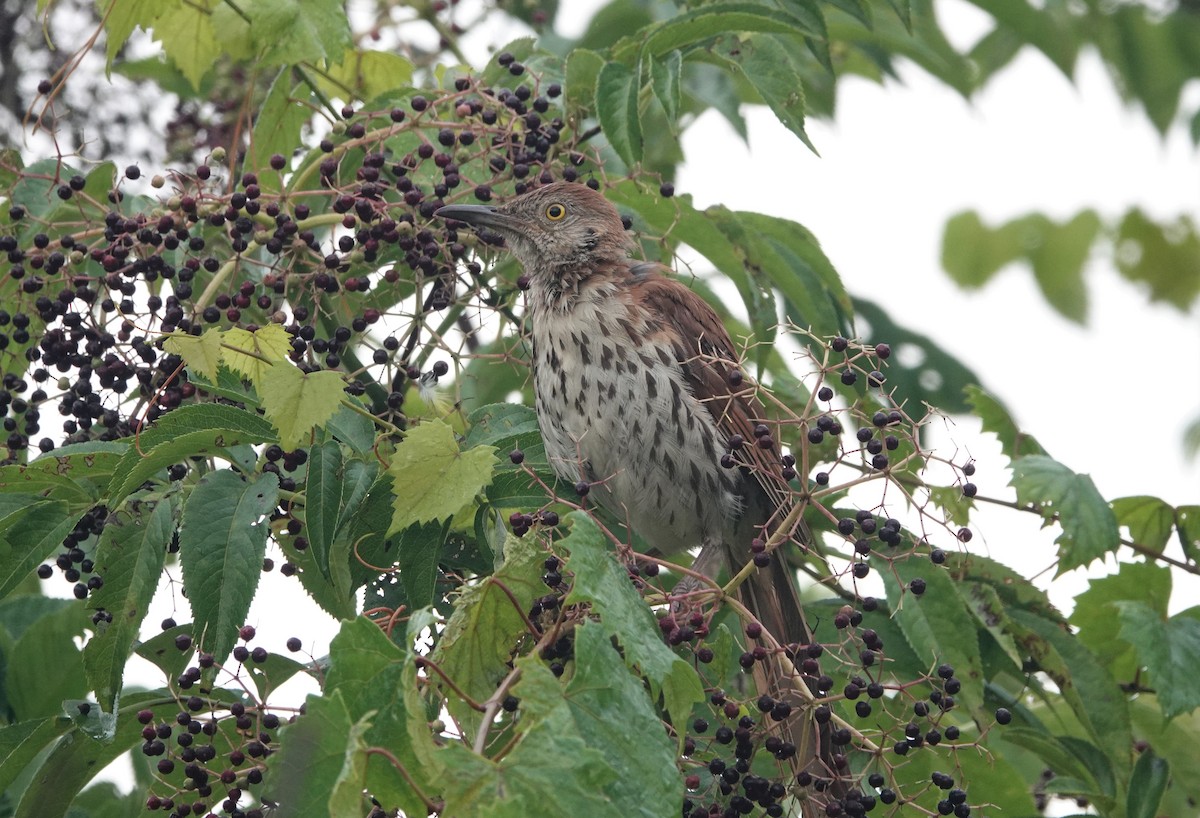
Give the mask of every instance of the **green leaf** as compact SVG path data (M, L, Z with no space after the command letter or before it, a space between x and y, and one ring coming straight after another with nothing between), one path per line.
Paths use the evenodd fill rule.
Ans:
M651 58L649 65L652 90L662 106L669 120L673 122L678 120L681 96L682 56L678 50L673 50L659 58Z
M541 582L543 554L533 537L519 539L509 534L504 546L504 562L494 574L464 588L431 658L469 696L477 702L486 700L510 670L514 647L522 637L529 635L524 613L545 588ZM462 729L469 744L480 727L480 714L469 707L457 695L449 694L446 706Z
M82 651L88 681L104 711L113 714L120 692L126 664L151 600L159 583L167 549L174 531L176 506L169 500L146 502L134 500L110 515L100 537L95 557L96 572L104 577L104 585L89 596L88 607L95 610L105 610L112 615L112 623L101 623Z
M959 595L954 581L947 570L924 560L909 558L893 560L890 570L881 571L887 591L888 605L906 640L918 657L930 667L946 662L954 667L955 674L963 683L959 698L977 719L982 715L982 665L978 637L970 608ZM918 578L925 580L926 590L921 597L908 592L909 583Z
M338 0L262 0L247 7L246 11L251 18L251 32L260 50L259 59L265 64L287 65L325 60L336 64L353 41L345 8Z
M115 733L103 742L88 735L87 726L78 719L52 718L45 721L51 728L39 730L29 737L23 751L32 743L44 749L47 731L51 742L44 755L40 756L13 818L61 818L67 814L73 800L86 784L103 771L114 760L140 742L141 725L132 715L144 707L153 710L157 721L165 721L178 711L178 705L168 691L159 690L126 695L122 709L124 717L116 720ZM7 772L6 765L0 765L0 783ZM229 697L214 695L219 700Z
M272 473L261 474L255 481L245 481L232 470L220 470L205 475L193 490L183 513L179 537L185 589L195 617L195 636L208 652L222 662L233 649L239 628L243 625L260 578L268 531L266 517L278 503L278 478Z
M1134 601L1148 605L1161 617L1165 618L1172 587L1170 568L1150 563L1121 562L1117 574L1089 579L1088 589L1077 596L1069 622L1078 630L1078 640L1096 655L1115 678L1132 678L1139 666L1134 647L1120 637L1121 623L1114 603Z
M1015 607L1009 607L1008 612L1014 635L1039 665L1055 682L1072 711L1094 742L1105 750L1112 759L1123 762L1131 737L1128 707L1124 694L1111 676L1090 651L1058 623Z
M344 397L344 381L338 372L328 370L304 372L290 362L278 361L263 374L260 390L264 412L280 432L280 445L287 451L307 444L313 429L322 426L336 413Z
M731 42L729 47L722 52L732 66L736 67L782 124L815 153L817 152L804 129L805 101L802 80L802 67L797 61L794 44L776 35L759 33Z
M1170 780L1170 766L1167 760L1156 755L1153 749L1146 749L1139 755L1129 782L1126 807L1126 818L1155 818Z
M421 608L433 604L438 573L438 560L445 537L444 525L435 521L423 525L415 524L398 533L396 538L398 546L396 558L400 578L412 608Z
M808 327L817 335L836 335L849 333L853 308L839 276L811 233L796 222L766 215L741 211L735 214L749 244L745 248L748 262L763 273L783 294L789 305L789 314L798 325Z
M1049 58L1064 75L1071 78L1078 51L1080 39L1070 27L1069 17L1064 21L1060 15L1052 12L1049 6L1043 9L1036 9L1025 0L969 0L975 5L987 12L994 20L1019 36L1022 42L1031 44Z
M210 328L199 337L178 331L163 336L163 349L168 352L180 356L191 371L198 372L210 381L216 381L218 377L218 369L221 358L221 346L222 332L216 328Z
M61 548L63 539L74 527L80 515L68 511L68 505L59 501L44 501L38 503L12 523L0 537L0 598L4 598L30 576L37 566L52 553Z
M181 624L158 633L148 640L136 644L134 652L161 671L166 678L177 678L188 665L195 651L195 646L181 652L175 645L176 638L181 635L191 636L195 631L195 627L190 622Z
M1136 496L1114 499L1111 505L1118 524L1128 529L1134 542L1147 547L1156 552L1161 553L1175 527L1175 509L1159 498L1148 496Z
M329 566L330 554L342 511L343 499L342 495L344 466L340 445L334 441L312 446L309 452L309 460L305 492L305 531L313 557L326 578L330 577Z
M558 812L595 818L655 818L678 813L682 798L677 782L674 747L664 730L640 679L626 668L605 630L587 621L575 631L575 671L565 683L555 678L536 655L523 658L515 663L522 676L512 692L521 700L521 736L513 748L494 763L479 758L456 744L448 748L452 766L445 778L445 812L449 815L487 815L496 818L515 818L541 814L550 802Z
M1058 522L1063 531L1055 541L1059 546L1059 561L1056 576L1085 565L1117 549L1119 542L1117 522L1112 509L1099 493L1089 476L1076 474L1064 465L1044 455L1029 455L1015 460L1012 465L1013 476L1010 483L1015 489L1019 503L1035 505L1046 523Z
M6 664L0 677L9 708L16 719L51 717L62 713L64 700L82 698L87 688L81 656L76 643L83 635L83 627L87 620L81 616L77 605L44 612L42 616L30 623L5 651Z
M1194 562L1200 559L1200 505L1189 505L1176 508L1176 522L1178 537L1185 555Z
M260 186L266 191L277 192L282 188L282 171L268 170L270 157L275 154L289 158L300 144L301 131L312 115L312 108L308 103L311 92L307 86L297 85L294 80L292 66L284 66L275 77L257 115L246 160L248 167L263 169L258 174ZM294 95L301 87L305 90L302 98ZM210 380L216 380L214 374L208 376ZM206 335L214 332L211 328Z
M109 484L106 501L117 504L144 483L170 465L186 461L190 457L223 453L235 446L262 443L275 439L275 434L269 423L255 413L224 404L207 403L184 405L165 415L139 437L138 448L129 448L121 459Z
M216 4L215 0L198 0L194 2L174 2L154 20L153 30L154 38L161 42L166 55L180 70L195 89L199 89L204 77L215 63L221 51L211 17L211 10Z
M598 73L595 98L597 115L603 132L614 150L627 167L632 168L642 157L643 141L638 104L638 98L641 85L636 71L619 62L607 62Z
M72 723L67 719L56 717L30 719L0 726L0 793L11 794L15 799L21 790L12 786L14 782L55 737L71 728ZM6 803L0 798L0 804Z
M412 84L414 68L412 62L399 54L383 51L353 48L346 51L341 60L331 65L325 75L319 78L318 87L331 96L372 100L390 91L407 87Z
M565 107L582 121L586 112L594 112L594 104L598 77L607 60L598 53L585 48L576 48L567 56L566 67Z
M806 25L800 20L777 7L741 2L716 2L678 14L659 24L642 40L643 33L626 38L613 47L613 58L620 60L630 57L639 47L643 55L660 56L674 50L687 48L731 32L768 32L784 34L796 34L820 37L822 32Z
M887 341L892 347L893 355L887 362L886 372L889 385L894 388L899 399L909 401L916 405L930 405L952 414L966 413L971 409L966 399L966 389L981 382L980 378L960 360L945 350L928 336L894 322L889 314L875 303L855 297L852 301L856 313L863 318L870 327L874 338Z
M911 32L912 30L912 19L911 0L888 0L889 4L906 28Z
M1119 601L1114 603L1119 611L1121 623L1120 637L1133 646L1141 663L1148 671L1162 707L1164 717L1168 719L1191 711L1200 704L1200 622L1195 608L1166 619L1151 606L1139 601Z
M1200 295L1200 239L1194 221L1186 215L1164 225L1157 224L1139 209L1135 208L1127 213L1117 228L1115 257L1118 269L1125 278L1148 288L1151 302L1167 302L1182 311L1190 310Z
M371 724L364 737L366 745L386 747L401 763L409 776L415 776L418 784L426 792L437 785L424 779L428 768L422 766L414 753L408 730L409 717L405 699L405 669L411 665L411 655L407 655L374 623L361 617L345 621L330 645L330 664L323 688L336 691L343 697L350 719L356 721L372 713ZM426 807L412 787L388 760L377 754L367 759L367 788L388 813L395 808L408 815L420 814Z
M1003 736L1005 741L1033 752L1047 767L1056 773L1056 778L1066 778L1069 782L1066 793L1084 795L1102 795L1102 788L1087 765L1079 759L1075 751L1065 743L1061 737L1055 737L1044 732L1020 727L1005 728ZM1089 745L1095 758L1104 759L1104 755L1096 747Z
M871 5L865 0L826 0L829 4L848 14L860 22L865 27L870 30L873 26L873 14Z
M1029 256L1035 278L1048 303L1067 319L1083 324L1087 316L1087 293L1083 279L1083 269L1101 226L1100 219L1094 211L1084 210L1063 225L1057 225L1040 217L1032 217L1041 229L1041 239L1029 249Z
M1030 455L1045 454L1045 450L1032 436L1020 431L1015 420L1004 405L995 397L977 385L972 385L965 389L967 401L975 415L981 419L983 431L997 435L1003 452L1011 460Z
M363 748L362 735L364 725L351 721L341 691L334 690L320 696L310 694L305 701L305 714L281 731L279 752L275 758L266 796L279 803L279 813L296 818L324 818L331 815L348 815L362 813L366 805L362 803L352 804L349 810L335 790L349 753ZM358 781L359 801L364 782Z
M395 497L393 518L388 530L389 535L415 523L448 518L463 508L490 482L496 461L495 448L490 446L477 446L461 452L450 426L439 419L423 423L409 430L388 464L388 472L392 477Z
M1103 24L1096 37L1102 55L1120 79L1118 86L1125 96L1141 102L1150 120L1161 134L1165 134L1175 117L1184 83L1191 75L1188 59L1178 48L1180 28L1185 23L1169 18L1163 19L1139 5L1123 6L1097 19Z
M111 72L115 58L122 50L133 31L140 28L144 31L152 30L156 20L166 9L164 3L159 0L111 0L102 6L106 12L102 17L106 36L106 71Z
M628 579L628 572L619 564L596 523L585 512L572 512L566 517L572 533L559 543L570 552L568 564L575 578L565 603L590 602L594 612L599 615L599 626L621 645L627 663L646 677L653 695L661 694L674 724L683 724L694 703L703 697L703 687L694 670L664 644L655 618Z

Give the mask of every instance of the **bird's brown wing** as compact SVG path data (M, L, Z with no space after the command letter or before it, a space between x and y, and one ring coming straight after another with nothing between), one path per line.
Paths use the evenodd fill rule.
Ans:
M743 373L730 337L715 312L703 299L677 280L663 275L658 264L632 263L628 294L646 307L658 324L649 329L671 343L693 394L705 404L725 436L742 435L746 444L735 455L752 471L770 506L760 524L773 515L776 524L793 501L783 474L778 440L769 450L759 447L753 433L756 425L767 422L764 407L755 395L755 384ZM754 666L754 676L758 690L791 704L795 709L787 721L774 726L797 750L789 760L794 772L805 771L830 783L823 793L807 793L799 813L806 818L824 814L821 805L846 793L847 783L836 771L828 728L816 725L796 686L806 684L786 656L776 655ZM777 555L764 569L754 571L738 589L737 597L781 644L807 644L811 639L788 560ZM735 572L748 556L747 544L724 543ZM711 546L705 546L693 567L699 568ZM813 695L820 695L811 680L807 685Z
M739 435L745 442L741 450L732 454L749 469L770 500L772 511L789 508L791 496L782 474L782 465L776 430L771 431L776 444L768 449L758 447L754 432L756 425L768 422L763 406L755 394L755 384L743 371L732 341L718 316L702 298L677 280L663 275L659 266L640 263L631 266L630 296L646 307L660 324L651 332L671 344L694 396L706 406L726 439Z

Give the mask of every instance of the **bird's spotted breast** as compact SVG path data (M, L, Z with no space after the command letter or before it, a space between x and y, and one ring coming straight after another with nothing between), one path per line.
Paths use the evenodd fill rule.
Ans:
M534 376L537 411L549 458L557 474L571 482L582 480L595 483L589 495L631 525L652 547L666 553L729 539L743 507L744 480L737 470L722 469L718 462L725 445L710 411L690 392L684 366L654 328L635 318L616 289L604 288L584 294L567 309L542 310L533 305Z

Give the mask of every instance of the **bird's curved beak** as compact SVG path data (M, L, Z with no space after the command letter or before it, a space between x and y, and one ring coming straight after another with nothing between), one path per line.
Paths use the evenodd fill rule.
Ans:
M514 219L493 206L485 205L449 205L440 208L433 214L444 219L460 221L478 227L484 227L496 230L510 231L514 229Z

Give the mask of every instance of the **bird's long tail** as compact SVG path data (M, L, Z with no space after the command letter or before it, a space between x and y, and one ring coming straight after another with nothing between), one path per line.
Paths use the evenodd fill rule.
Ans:
M736 598L762 627L762 635L747 648L761 647L766 654L754 664L752 672L759 697L771 697L776 705L761 715L782 743L775 755L789 767L794 777L799 774L797 795L805 818L824 815L826 804L843 796L847 788L843 758L832 745L830 723L818 724L814 717L813 697L820 697L814 678L802 676L800 669L812 640L811 632L806 622L793 571L779 553L774 553L768 566L754 569L736 591ZM709 549L703 549L693 568L710 576L718 575L720 568L712 563L717 561ZM745 554L734 555L726 551L723 561L735 570L745 562Z

